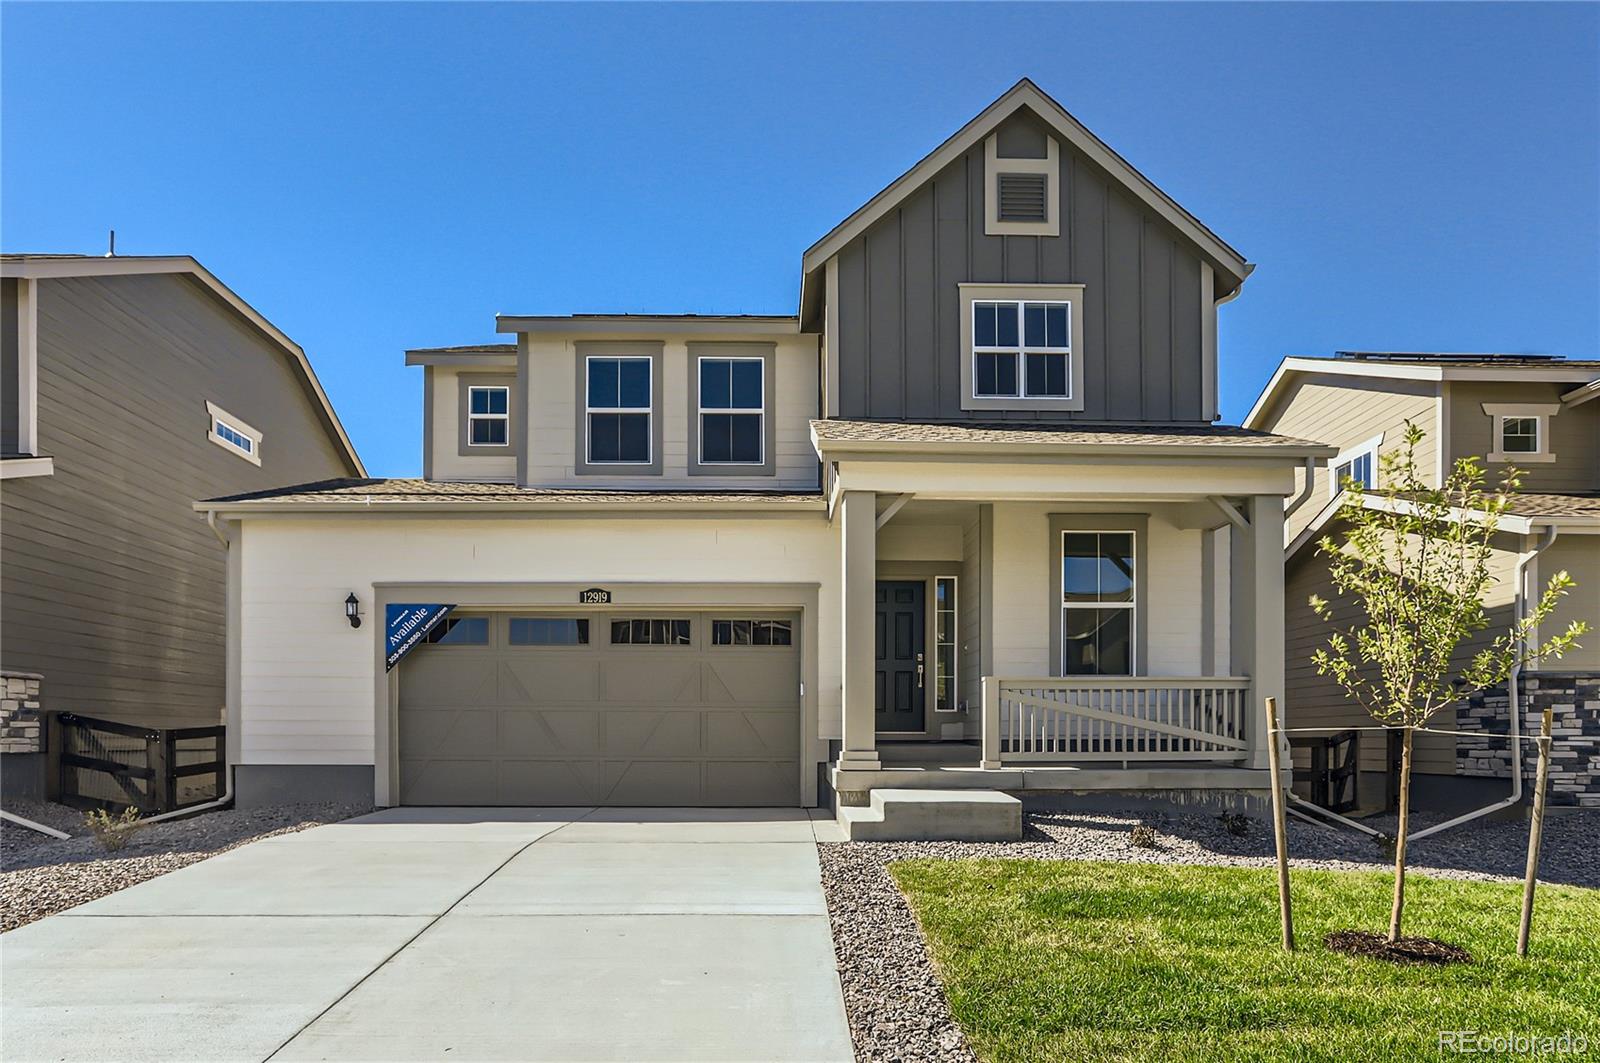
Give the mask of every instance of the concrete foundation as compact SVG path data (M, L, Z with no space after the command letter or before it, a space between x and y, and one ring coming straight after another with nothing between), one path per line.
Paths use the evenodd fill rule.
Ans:
M244 764L234 767L235 805L241 809L283 804L306 803L372 804L374 799L374 769L372 765L285 765Z

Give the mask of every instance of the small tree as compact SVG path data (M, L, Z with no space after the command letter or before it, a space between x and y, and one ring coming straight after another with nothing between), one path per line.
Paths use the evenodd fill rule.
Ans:
M1347 478L1340 516L1346 528L1342 544L1324 536L1318 550L1327 557L1332 585L1363 610L1358 622L1329 636L1328 645L1312 655L1319 674L1330 676L1378 722L1403 731L1393 904L1388 938L1393 943L1401 934L1414 731L1441 710L1470 694L1504 681L1514 666L1564 654L1588 628L1581 620L1537 646L1529 640L1574 582L1564 570L1552 575L1539 599L1486 647L1458 665L1457 653L1463 642L1490 625L1483 598L1495 580L1490 568L1493 537L1521 482L1517 470L1508 466L1496 490L1486 487L1484 467L1474 458L1459 458L1443 485L1429 486L1418 472L1415 449L1425 434L1408 421L1402 447L1381 457L1379 486L1373 491ZM1313 594L1309 605L1324 621L1336 622L1331 603Z

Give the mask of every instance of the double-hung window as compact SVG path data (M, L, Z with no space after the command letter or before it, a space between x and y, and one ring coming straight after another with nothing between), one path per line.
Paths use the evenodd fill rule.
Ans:
M1061 675L1133 675L1136 623L1135 532L1129 531L1065 531L1062 536Z
M592 464L628 464L647 465L651 463L651 430L652 360L648 357L592 357L585 358L587 408L587 463Z
M1071 375L1071 304L1066 301L1007 301L974 301L972 308L972 374L974 398L1071 399Z
M471 386L468 390L468 445L473 447L484 446L506 446L509 442L509 388L502 386Z
M763 452L765 408L765 361L760 358L724 358L702 357L698 360L699 376L699 463L703 465L762 465L765 459Z

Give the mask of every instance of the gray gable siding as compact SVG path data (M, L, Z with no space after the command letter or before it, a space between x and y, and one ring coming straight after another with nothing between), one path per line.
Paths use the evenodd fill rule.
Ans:
M1205 423L1202 340L1201 259L1195 250L1161 218L1145 210L1088 160L1063 143L1059 187L1061 236L989 236L984 233L984 155L981 143L950 164L896 209L839 252L839 413L843 417L921 420L1052 420ZM958 286L962 283L1080 283L1086 285L1084 322L1085 407L1082 411L1004 412L960 409L960 359L964 357Z
M0 497L0 623L5 667L45 674L48 708L143 722L218 722L224 699L224 551L191 504L196 499L352 474L288 356L192 280L179 274L42 280L38 283L40 451L55 458L54 475L8 480ZM245 421L263 434L259 467L208 441L207 399Z

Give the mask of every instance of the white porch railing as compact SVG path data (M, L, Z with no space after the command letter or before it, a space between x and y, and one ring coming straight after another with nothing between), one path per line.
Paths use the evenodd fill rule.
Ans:
M1249 756L1248 677L1008 678L985 676L983 680L983 763L987 767L1092 761L1233 761Z

